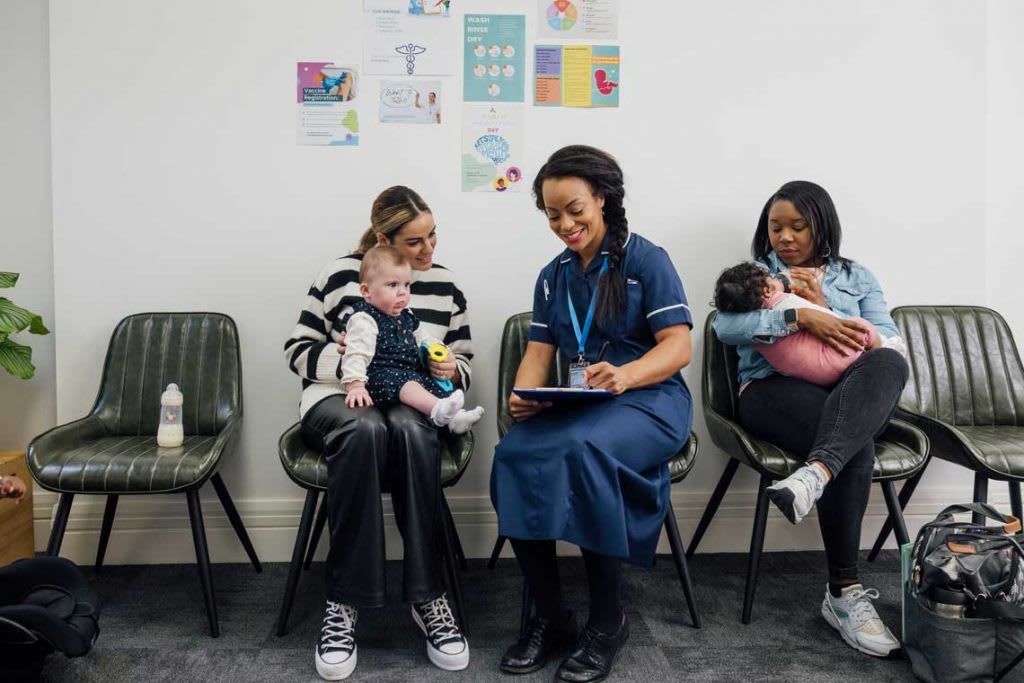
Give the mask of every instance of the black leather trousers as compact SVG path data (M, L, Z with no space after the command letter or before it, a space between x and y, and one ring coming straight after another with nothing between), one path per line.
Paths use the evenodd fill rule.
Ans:
M330 548L326 565L327 599L360 607L377 607L385 604L385 539L381 493L389 492L404 546L403 598L410 603L434 599L442 594L440 542L440 459L438 430L424 414L400 404L378 407L349 408L340 394L320 401L302 419L302 436L310 447L324 452L328 469L327 503L329 507Z

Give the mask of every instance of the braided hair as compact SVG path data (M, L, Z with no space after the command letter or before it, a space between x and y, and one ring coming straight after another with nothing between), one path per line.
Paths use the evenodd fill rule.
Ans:
M623 203L625 195L623 173L617 161L609 154L596 148L584 145L571 145L560 149L551 155L538 172L533 183L533 190L536 206L541 212L545 210L542 191L544 181L549 179L578 178L586 182L593 193L604 198L603 214L609 240L608 267L598 284L598 296L595 315L598 322L606 325L614 321L624 311L626 302L625 281L621 271L628 234L628 223Z

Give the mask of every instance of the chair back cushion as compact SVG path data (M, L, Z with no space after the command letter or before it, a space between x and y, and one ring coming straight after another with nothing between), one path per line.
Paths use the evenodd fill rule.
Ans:
M498 386L498 424L499 434L502 438L511 427L514 421L509 411L509 396L514 385L516 375L529 339L529 328L532 317L531 311L512 315L506 322L502 337L500 352ZM552 386L560 385L567 373L566 364L562 362L561 355L556 350L556 359L547 383Z
M711 311L707 317L704 328L704 350L702 384L702 402L705 413L710 412L725 420L736 421L737 417L736 405L738 389L738 355L734 347L720 342L712 325L718 311Z
M92 412L100 417L111 435L143 436L156 434L160 415L160 397L168 383L176 383L183 393L182 420L186 435L215 435L231 415L240 416L242 411L241 368L237 328L230 317L217 313L196 312L192 313L146 313L125 317L115 328L107 351L99 393Z
M1024 370L1011 333L1004 319L992 309L975 306L902 306L892 312L893 318L908 348L910 376L901 398L900 408L957 426L1005 425L1024 426Z

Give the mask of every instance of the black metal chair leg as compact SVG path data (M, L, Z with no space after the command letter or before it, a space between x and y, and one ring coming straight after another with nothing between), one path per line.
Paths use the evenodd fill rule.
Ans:
M465 613L454 538L454 529L449 526L449 517L443 514L443 508L441 521L444 547L444 562L449 581L449 586L453 603L453 609L464 636L470 635ZM448 507L442 493L442 508Z
M461 570L465 571L469 568L454 519L446 499L442 493L442 503L449 527L452 531L454 537L456 557Z
M753 526L748 564L742 619L742 624L750 624L752 607L758 578L760 557L762 552L766 527L769 500L767 494L767 488L771 483L771 478L764 474L760 480L756 505L755 517Z
M311 537L310 537L303 566L306 570L310 569L319 542L326 524L329 510L328 507L327 495L325 494L320 504L317 514Z
M285 635L287 628L287 622L301 570L304 552L307 546L319 495L318 491L314 489L308 489L296 537L283 599L277 623L276 633L278 637Z
M979 503L987 503L988 493L988 478L980 472L976 472L974 483L974 502ZM982 515L978 513L972 513L972 523L977 525L986 523L986 518Z
M686 552L686 558L692 558L697 548L713 518L740 464L739 460L730 458L720 479L703 513L694 535Z
M46 556L58 556L69 516L72 502L75 494L71 493L63 493L60 498L56 515L55 516L46 552Z
M677 522L671 502L669 502L668 509L665 518L665 527L671 550L690 614L693 626L698 629L702 628L702 620L696 605L691 581L687 565L685 553L680 536Z
M1019 521L1024 517L1024 511L1022 511L1022 503L1020 483L1019 481L1009 481L1008 484L1011 506L1011 512Z
M214 595L211 569L206 538L199 497L198 487L185 491L191 524L197 563L212 637L219 637L219 625Z
M219 473L215 473L211 478L214 488L227 515L256 572L262 572L262 567L255 550L248 535L242 520Z
M487 564L488 570L493 570L505 543L506 537L499 535L496 540Z
M98 575L100 573L109 539L118 501L118 495L112 494L107 496L100 536L95 563L95 570Z
M880 485L882 489L886 503L889 515L889 519L893 521L893 526L898 548L909 542L908 533L893 482L891 481L881 481Z
M898 497L900 510L903 511L908 503L923 475L925 469L921 469L920 471L905 481L901 489ZM868 555L867 560L873 562L883 547L892 529L892 519L890 514L886 519L872 548Z

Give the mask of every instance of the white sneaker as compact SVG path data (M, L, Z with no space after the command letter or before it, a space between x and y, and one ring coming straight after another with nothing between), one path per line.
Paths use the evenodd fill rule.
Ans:
M342 603L327 601L320 641L317 646L315 656L316 671L322 679L334 681L345 679L353 672L357 661L357 650L354 638L354 633L357 616L357 608Z
M442 670L455 671L465 669L469 662L469 652L468 643L455 621L446 597L442 594L438 599L412 606L411 610L414 621L426 637L426 645L428 657L433 664Z
M875 589L865 590L862 584L855 584L842 589L840 598L833 597L826 586L826 595L821 608L822 615L829 624L838 631L846 643L862 653L878 657L887 657L900 648L901 644L884 624L870 601L878 598L880 593Z
M770 500L779 508L791 523L797 524L805 517L822 494L825 486L828 482L826 474L818 465L809 464L800 468L788 477L767 488L767 494Z

